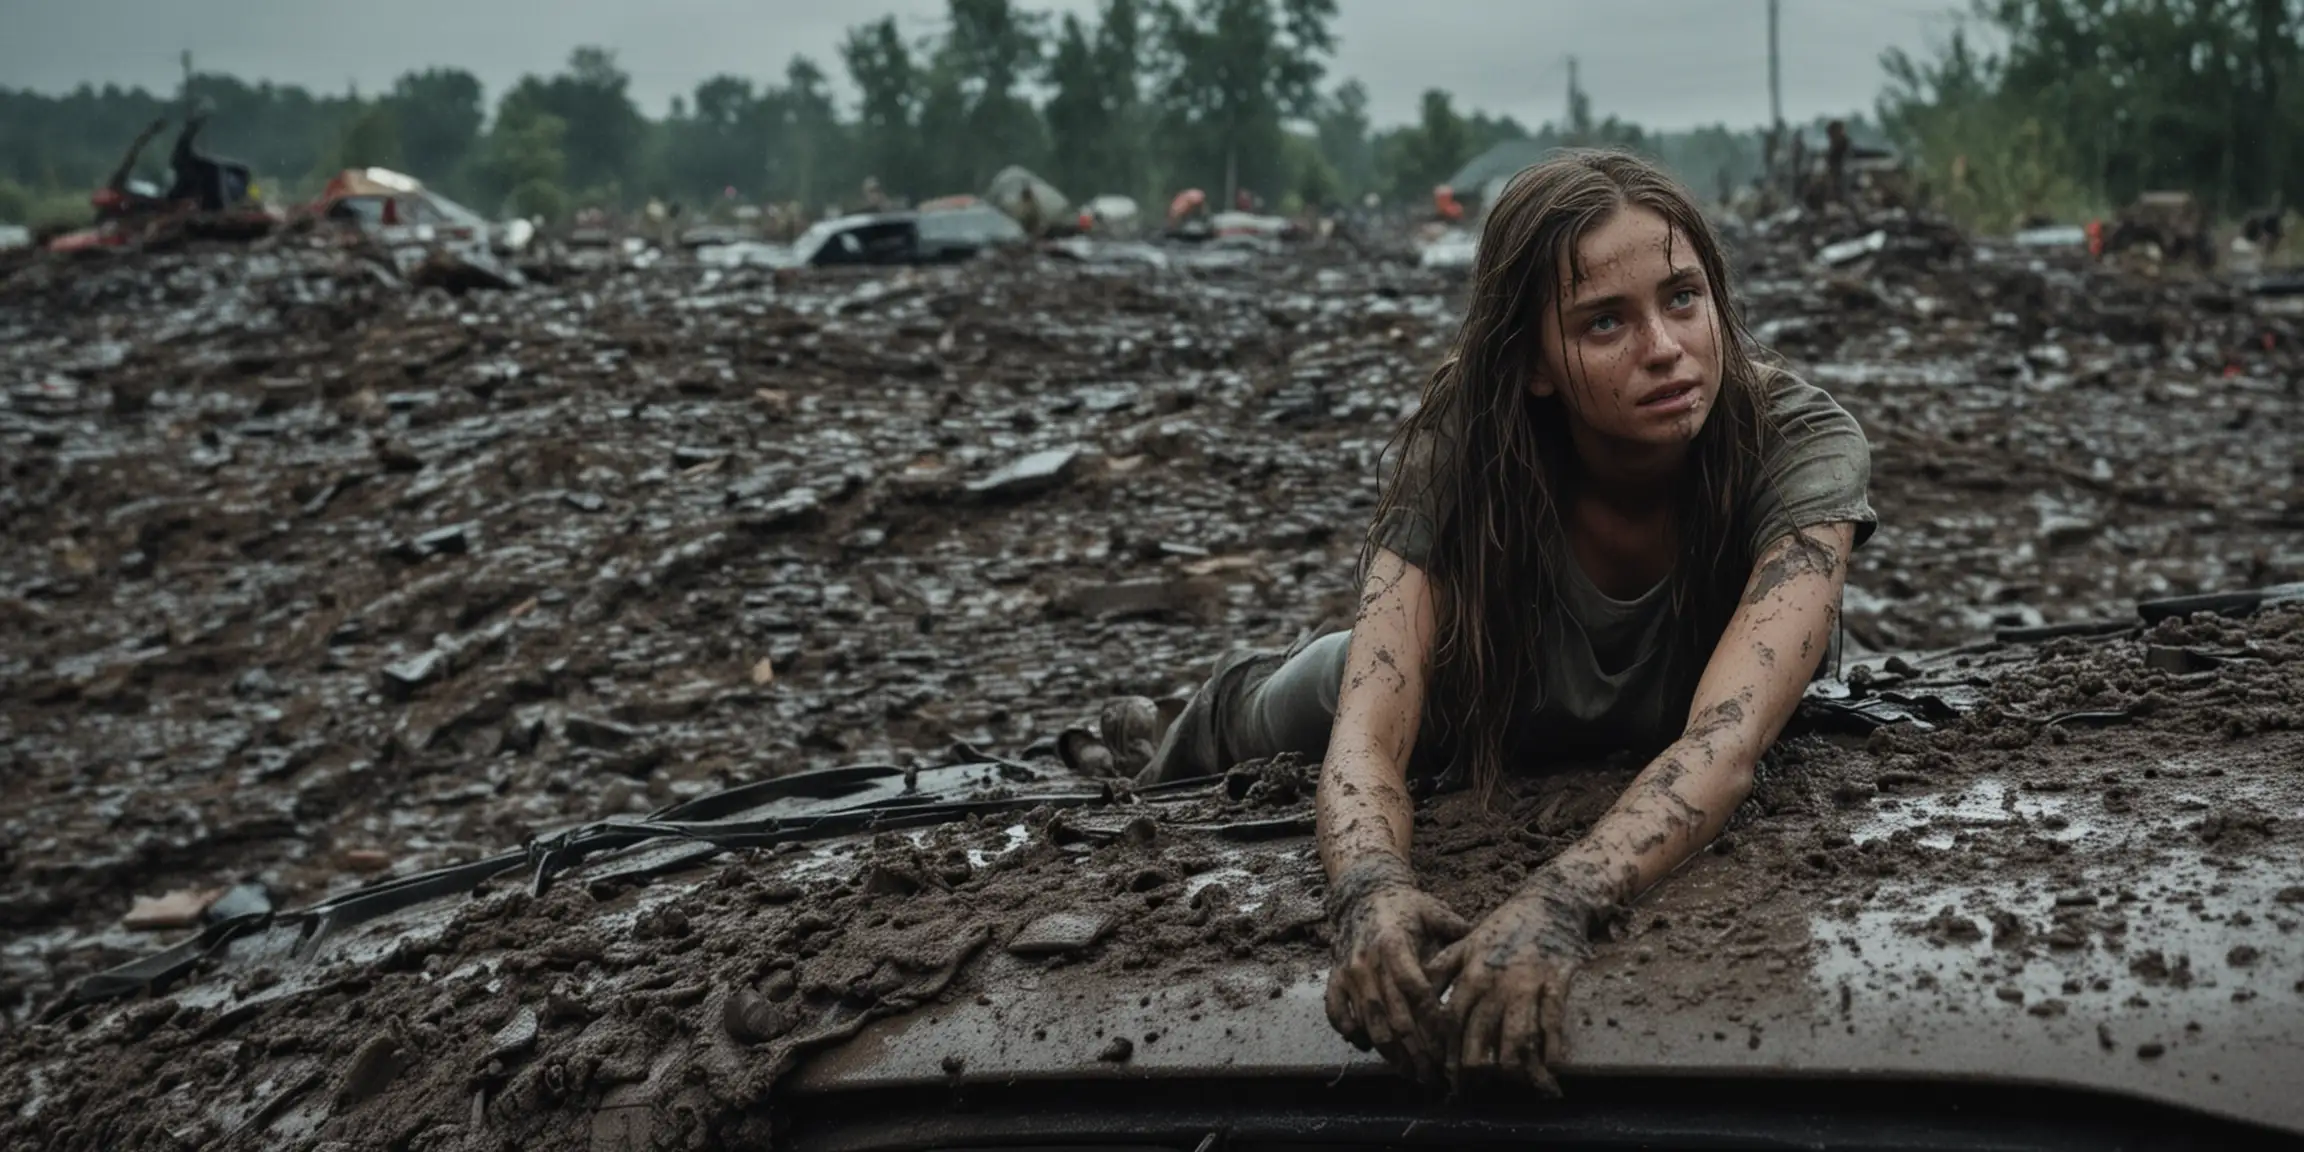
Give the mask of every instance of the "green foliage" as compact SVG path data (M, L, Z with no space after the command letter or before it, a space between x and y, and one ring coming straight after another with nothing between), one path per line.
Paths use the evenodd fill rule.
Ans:
M473 177L487 204L506 202L517 192L547 185L557 189L566 187L569 168L563 146L568 126L558 117L531 107L508 107L499 113L498 121L476 152Z
M1330 208L1341 206L1346 197L1342 179L1324 154L1316 137L1290 132L1283 136L1283 165L1286 175L1279 207L1283 214L1293 214L1307 207Z
M1229 182L1278 203L1334 204L1375 192L1413 207L1470 166L1507 171L1561 145L1619 145L1655 155L1706 196L1724 197L1762 176L1757 134L1721 125L1659 135L1605 113L1578 90L1555 123L1530 126L1458 106L1443 88L1426 93L1412 124L1374 126L1364 87L1327 81L1337 0L1101 0L1094 10L1045 15L1041 0L949 0L935 33L909 37L892 17L852 27L838 56L855 98L837 101L818 62L794 56L780 75L708 77L657 121L641 116L613 54L580 47L556 74L525 76L491 101L469 72L436 68L407 73L374 98L195 74L181 94L87 88L59 96L0 89L0 176L24 190L0 208L25 216L24 199L67 202L76 216L145 122L177 113L185 94L213 107L204 149L251 163L263 185L348 164L393 165L476 203L501 206L517 199L550 215L584 203L632 207L652 196L703 205L732 188L747 199L852 204L868 175L901 200L980 190L998 168L1016 162L1040 171L1076 200L1119 191L1152 206L1193 185L1221 201ZM2225 214L2304 199L2304 169L2293 158L2304 117L2304 0L1969 0L1976 35L1957 35L1922 58L1891 51L1876 133L1852 117L1860 141L1886 140L1908 155L1938 200L1970 223L1997 229L2037 214L2070 218L2160 187L2194 190ZM168 136L149 147L138 172L164 178ZM1822 144L1818 124L1803 127L1812 152Z
M1469 124L1454 110L1449 94L1433 88L1422 95L1420 119L1414 128L1385 134L1376 145L1376 166L1386 195L1394 200L1412 202L1429 196L1435 186L1447 182L1455 171L1477 154Z
M482 86L471 73L456 69L435 68L401 75L384 103L393 113L404 163L409 172L431 182L449 182L455 178L478 143L485 118Z
M767 163L766 148L775 131L775 102L756 91L750 80L723 74L707 79L694 89L692 105L675 100L673 115L662 126L662 155L659 166L665 191L677 198L701 201L715 199L726 187L755 192Z
M26 222L37 195L12 179L0 178L0 223L13 224L22 224Z
M92 222L93 212L87 195L64 192L41 192L7 178L0 178L0 223L26 226L36 231L48 228L76 227Z
M325 160L322 169L314 174L323 181L334 173L349 168L382 167L392 169L404 168L400 131L395 108L390 103L378 103L367 108L344 128L335 147Z
M621 189L640 185L638 165L648 126L629 95L629 77L616 66L613 53L599 47L581 47L572 51L566 71L548 78L525 77L504 96L497 109L498 123L530 124L547 115L562 124L561 146L569 186L601 189ZM524 180L503 186L508 190Z
M1983 52L1963 29L1924 61L1897 50L1882 56L1890 82L1879 102L1881 124L1895 142L1914 153L1949 207L1971 223L1996 228L2035 213L2070 218L2092 207L2125 204L2146 190L2191 190L2221 213L2235 213L2304 197L2304 172L2293 162L2292 143L2304 127L2304 0L1974 0L1972 17L2000 50Z
M2000 63L1975 53L1965 33L1956 33L1934 62L1922 63L1897 50L1884 55L1882 63L1891 81L1878 106L1883 125L1924 176L1940 207L1967 225L1989 231L2008 231L2032 217L2075 219L2093 206L2070 173L2076 168L2071 152L2055 128L2028 112L2023 101L2003 91Z
M1141 77L1144 69L1146 9L1138 0L1106 0L1092 35L1074 14L1065 15L1043 78L1054 92L1042 110L1050 144L1051 177L1081 198L1112 192L1140 197L1154 196Z
M845 179L843 129L840 125L825 73L808 58L796 55L787 66L785 84L778 97L775 119L784 146L771 151L768 178L771 198L797 201L806 205L820 204L833 195L835 187Z
M318 96L296 86L276 86L264 81L252 85L232 76L198 72L184 88L191 106L207 109L211 114L198 139L202 152L248 164L260 183L268 187L280 186L285 179L316 172L353 123L370 105L355 92ZM147 152L147 160L163 169L173 137L163 134ZM124 146L133 135L131 131L106 145L114 150ZM182 106L168 111L182 116Z
M858 119L853 130L857 152L866 173L877 179L890 193L915 192L920 180L918 117L922 99L920 74L892 16L851 30L840 48L841 57L860 96Z
M960 135L923 138L944 192L981 189L999 169L1010 164L1041 166L1047 153L1047 138L1036 108L1016 91L1022 80L1041 74L1047 23L1045 14L1022 12L1009 0L949 0L951 25L941 49L935 53L936 66L961 97Z
M540 220L549 225L564 221L569 215L569 197L558 183L548 180L539 179L528 181L513 189L506 201L506 210L511 216Z
M1215 190L1233 186L1255 189L1276 189L1283 181L1282 120L1316 116L1319 106L1318 85L1336 45L1330 26L1336 14L1335 0L1194 0L1188 10L1175 0L1166 0L1156 6L1157 50L1150 70L1162 105L1161 133L1169 147L1171 182Z
M9 179L38 194L74 191L85 208L89 191L106 179L119 163L125 148L148 123L173 111L165 101L142 90L83 85L69 94L55 96L0 88L0 178ZM164 139L149 151L142 171L156 171L167 147Z
M1365 87L1354 79L1340 84L1333 94L1323 99L1314 119L1317 143L1321 156L1337 177L1339 196L1356 199L1375 188L1378 179L1375 149L1370 139L1371 122L1367 111L1368 97Z

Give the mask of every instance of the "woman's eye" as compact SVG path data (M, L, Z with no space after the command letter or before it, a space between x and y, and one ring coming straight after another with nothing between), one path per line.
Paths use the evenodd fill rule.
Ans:
M1691 288L1682 288L1675 292L1671 298L1671 307L1676 309L1691 306L1696 298L1695 290Z
M1588 325L1588 330L1594 333L1605 333L1613 330L1621 324L1614 315L1602 314L1592 318Z

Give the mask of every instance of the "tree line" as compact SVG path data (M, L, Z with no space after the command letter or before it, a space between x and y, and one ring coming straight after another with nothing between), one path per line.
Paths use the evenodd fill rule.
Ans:
M1343 204L1373 192L1393 202L1421 201L1469 159L1500 140L1674 144L1706 182L1725 169L1746 180L1758 166L1758 136L1722 128L1665 138L1581 109L1533 130L1508 117L1460 110L1445 90L1426 91L1414 123L1379 129L1370 120L1366 88L1352 80L1329 84L1336 0L1105 0L1093 18L1034 11L1013 0L952 0L935 34L908 38L891 16L850 28L833 60L856 91L850 107L835 99L825 65L799 54L773 79L718 74L699 83L658 118L642 113L610 49L578 47L558 74L524 77L489 104L479 79L455 67L409 72L380 94L326 94L212 73L191 73L177 94L88 85L63 96L0 88L0 217L84 212L87 189L104 179L142 125L196 103L214 110L203 146L251 165L274 198L307 196L340 167L376 165L406 170L485 211L557 217L585 204L629 208L650 199L708 204L730 189L747 201L796 201L813 209L852 200L867 176L901 199L980 189L1001 166L1025 164L1078 198L1112 191L1156 203L1182 187L1251 189L1271 206ZM165 137L149 149L142 168L157 176L168 148Z
M1372 192L1393 203L1420 202L1472 158L1501 142L1622 145L1657 155L1702 193L1723 197L1762 176L1764 133L1758 128L1655 132L1596 112L1579 91L1556 120L1534 126L1458 106L1443 88L1425 91L1412 123L1376 128L1360 83L1331 80L1336 0L1105 0L1093 17L1049 15L1013 0L950 0L935 33L908 37L891 16L850 28L831 63L851 81L853 100L836 100L825 64L795 55L777 77L710 76L654 118L640 110L612 50L580 46L557 74L524 76L492 101L475 76L454 67L410 71L384 92L327 94L213 73L190 73L178 93L86 86L63 96L0 88L0 220L86 213L86 197L145 123L195 103L214 110L205 146L251 165L274 200L303 198L340 167L378 165L406 170L484 211L559 218L584 205L629 208L653 199L708 206L731 190L746 201L798 202L813 210L853 202L865 177L908 200L980 189L999 167L1022 163L1078 198L1114 191L1158 204L1180 187L1252 189L1273 207L1351 203ZM1858 133L1894 142L1938 203L1969 223L2001 228L2034 217L2073 219L2158 187L2194 190L2227 215L2303 192L2288 144L2304 126L2304 83L2297 82L2304 0L1973 0L1967 26L1925 53L1887 52L1876 127L1855 116ZM157 175L168 151L163 137L143 161Z
M1877 108L1886 132L1929 177L1943 206L1970 223L1998 229L2035 217L2072 220L2131 202L2139 193L2156 190L2191 191L2222 217L2304 202L2304 171L2294 161L2304 127L2304 0L1972 0L1966 23L1925 57L1892 50L1882 58L1888 81Z

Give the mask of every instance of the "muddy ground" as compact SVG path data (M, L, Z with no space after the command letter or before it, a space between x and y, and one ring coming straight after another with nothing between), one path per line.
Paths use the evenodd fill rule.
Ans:
M932 762L955 746L1025 758L1109 694L1177 691L1227 645L1277 645L1342 620L1381 448L1448 336L1458 278L1331 249L1170 270L1019 255L936 269L858 272L559 265L529 290L456 296L412 289L360 257L289 236L260 249L144 254L97 264L30 263L0 282L6 546L0 568L0 1033L45 1050L32 1016L63 983L178 937L121 926L134 897L257 882L278 907L513 846L529 835L798 769L864 761ZM1832 391L1872 433L1879 533L1858 557L1847 601L1853 653L1970 645L2004 629L2132 614L2134 599L2304 579L2298 320L2225 284L1980 248L1925 226L1891 222L1890 244L1858 265L1819 270L1806 257L1846 227L1739 228L1749 318L1792 365ZM2294 616L2254 637L2170 637L2167 647L2284 652L2264 676L2164 685L2125 665L2008 683L2023 739L1963 728L1965 743L1839 747L1812 792L1877 809L1909 786L1998 757L2077 786L2101 777L2102 746L2055 736L2032 710L2115 696L2168 742L2240 741L2294 764ZM1863 872L1865 847L1808 818L1801 864L1824 876ZM2232 826L2239 845L2290 836L2277 795ZM1576 806L1551 798L1538 837L1571 835ZM1983 858L1937 853L1925 876L1949 884ZM1934 930L1956 939L1995 910L1955 908ZM2143 660L2068 640L2067 660ZM299 1023L327 1048L326 1012Z
M1314 1042L1326 940L1308 824L1312 766L1288 761L1243 767L1205 793L1112 808L1032 809L1021 816L735 855L643 885L598 872L533 896L513 880L338 940L311 962L266 947L161 996L59 1014L0 1041L0 1133L54 1148L548 1149L771 1146L789 1130L776 1088L806 1060L830 1054L807 1090L837 1089L844 1078L1095 1077L1171 1067L1336 1065ZM1623 918L1578 980L1572 1058L1614 1067L1896 1067L1899 1057L1952 1048L1961 1073L2057 1074L2221 1113L2304 1121L2292 1098L2304 922L2304 609L2289 607L2238 623L2202 616L2110 642L2070 639L1925 662L1890 690L1974 690L1976 711L1946 725L1798 735L1780 745L1724 841ZM1455 792L1419 811L1416 864L1435 894L1476 918L1606 807L1631 768L1589 767L1516 782L1492 805ZM1288 821L1297 832L1248 837L1218 830ZM2214 667L2174 669L2172 652Z

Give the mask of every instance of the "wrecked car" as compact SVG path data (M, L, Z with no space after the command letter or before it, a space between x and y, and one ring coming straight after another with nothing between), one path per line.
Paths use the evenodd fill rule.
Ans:
M932 210L925 207L916 214L916 225L919 235L923 259L932 262L966 258L988 248L1025 244L1030 238L1017 220L990 204L974 200Z
M414 265L430 250L438 248L464 253L486 254L491 249L497 229L477 213L424 186L421 181L387 168L346 169L330 179L317 199L305 208L306 213L325 221L350 226L378 240L405 264Z
M791 263L809 266L942 263L969 258L989 247L1020 243L1025 239L1021 226L998 210L980 203L926 211L906 211L843 216L816 223L791 245Z

